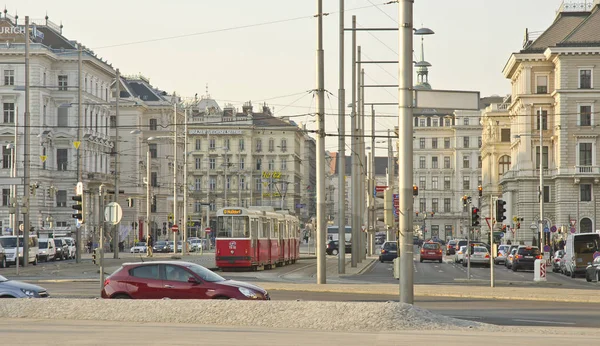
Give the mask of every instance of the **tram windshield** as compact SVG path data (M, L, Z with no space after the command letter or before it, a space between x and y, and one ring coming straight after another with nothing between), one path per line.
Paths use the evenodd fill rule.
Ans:
M237 216L218 216L217 235L218 238L248 238L250 234L249 221L249 217Z

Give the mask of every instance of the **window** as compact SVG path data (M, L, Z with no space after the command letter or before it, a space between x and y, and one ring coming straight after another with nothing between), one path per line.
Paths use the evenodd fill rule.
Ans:
M444 158L444 167L445 169L449 169L451 168L450 157L446 156Z
M202 167L202 163L201 165L202 159L203 158L195 158L195 168L196 170L200 170Z
M421 149L425 149L425 138L420 138L419 141L419 148Z
M154 279L158 280L159 278L159 269L158 271L159 266L157 265L144 265L142 266L136 267L130 270L130 274L131 276L145 279Z
M282 171L286 171L287 169L287 158L283 157L281 160L281 169Z
M478 168L481 169L482 167L482 157L480 156L478 156Z
M268 144L268 148L269 152L273 152L274 150L274 139L270 138L272 139L269 139Z
M8 149L6 146L2 146L2 153L3 151L2 160L2 168L4 169L8 169L12 168L12 149Z
M209 139L209 150L215 150L216 148L216 141L213 137L213 139Z
M245 168L245 159L244 157L240 157L239 165L239 169L242 170L246 169Z
M543 194L544 198L544 203L550 203L550 186L544 186L544 190Z
M482 176L480 176L482 175L478 176L478 185L476 186L482 186Z
M438 158L439 157L435 156L433 157L432 158L432 168L437 169L438 167Z
M464 176L463 179L463 190L470 190L470 177L468 176Z
M2 189L2 206L8 206L10 203L10 189Z
M592 87L592 70L590 69L580 69L579 72L579 88L582 89L591 89Z
M286 139L282 139L281 142L281 150L282 152L286 152L287 150L287 141Z
M439 127L439 120L437 119L433 119L432 122L432 126L435 127Z
M448 213L451 212L451 199L449 198L444 198L444 212Z
M201 191L202 182L202 178L197 178L195 179L195 183L194 190L197 191Z
M431 189L436 190L438 189L438 177L432 177L432 185Z
M56 158L57 162L57 170L61 171L65 171L67 170L68 156L68 149L57 149L57 154Z
M255 166L257 171L261 171L262 167L262 160L261 158L257 158L256 160L256 164Z
M245 149L245 145L244 140L242 137L240 140L239 138L238 148L239 146L239 151L244 151Z
M444 190L448 191L449 190L451 189L451 178L449 176L445 176L444 179Z
M469 123L469 118L466 118L466 116L463 120L463 125L467 125L468 127Z
M426 212L427 209L426 200L425 198L420 198L419 203L419 211L423 213Z
M65 190L58 190L56 194L56 206L59 207L67 207L67 191Z
M224 139L224 146L225 150L229 151L230 149L230 140L231 139L228 138Z
M156 172L151 172L151 186L154 187L158 187L158 173Z
M246 189L245 184L245 179L244 177L240 177L239 186L239 187L241 190L245 190Z
M15 121L15 104L13 103L3 103L3 122L6 123L14 123Z
M110 128L116 128L116 116L110 116L110 125L109 123Z
M579 108L579 126L591 126L592 124L592 106L590 105L580 105Z
M257 139L256 142L256 150L257 152L261 152L262 150L262 141L261 139Z
M542 113L542 122L543 130L547 130L548 128L548 122L547 111L543 110ZM536 111L536 118L537 130L540 130L540 120L539 115L540 115L539 111L540 110Z
M539 94L547 94L548 92L548 76L537 76L536 79L536 93Z
M511 134L511 130L508 128L504 128L506 129L501 129L501 142L510 142L511 140L510 138Z
M510 156L506 155L503 156L499 158L499 176L501 176L510 170L511 163L511 159Z
M584 202L588 202L592 200L592 185L590 184L580 184L580 201Z
M59 75L58 78L58 90L61 91L67 91L68 89L68 76L66 75Z
M419 159L419 168L423 169L426 168L426 158L425 156L421 156Z
M466 169L470 168L470 160L469 156L463 156L463 168L467 168Z
M196 139L195 142L195 150L199 151L200 150L201 150L202 145L201 147L202 140L200 139Z
M543 169L548 169L548 146L543 146L542 153L542 157L543 163L542 161L543 167ZM540 164L539 160L540 152L540 148L538 145L536 148L536 169L539 169Z
M579 166L592 166L593 164L592 158L593 156L592 147L592 143L580 143L578 144L579 148Z
M478 138L478 148L481 148L482 146L482 138L480 135Z
M149 143L149 149L151 158L157 158L157 146L159 146L155 143L151 143L150 145Z
M268 165L268 170L270 171L274 171L275 169L275 159L270 159Z
M230 190L231 186L231 178L229 177L227 177L225 181L225 188L226 190Z
M255 191L260 192L262 191L262 185L261 178L255 178Z
M209 169L211 170L215 170L216 168L216 158L209 158Z
M450 138L444 138L444 147L445 149L449 149L450 147Z
M158 124L157 119L149 119L149 130L152 131L157 131L157 128Z
M463 144L464 148L469 148L469 137L464 137L463 140Z
M195 201L194 204L194 212L199 213L203 212L202 211L202 206L200 201Z
M424 119L419 119L419 127L425 127L426 125L426 120Z
M444 120L444 126L449 127L451 126L451 119L447 118L445 119Z
M209 190L211 191L215 191L216 189L216 177L212 176L209 179Z
M4 70L4 85L10 86L14 85L14 80L15 82L14 75L15 70Z
M430 210L434 213L438 212L438 198L433 198L432 201L432 210Z
M424 190L426 189L426 177L422 176L420 177L419 178L419 189Z
M436 138L432 138L432 147L433 149L437 149L438 147L438 139Z

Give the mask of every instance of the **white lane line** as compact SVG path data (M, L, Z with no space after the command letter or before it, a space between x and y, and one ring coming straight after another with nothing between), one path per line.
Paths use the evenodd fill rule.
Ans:
M538 320L520 319L513 319L513 321L518 322L522 322L541 323L551 324L570 325L574 325L577 323L569 322L550 321Z

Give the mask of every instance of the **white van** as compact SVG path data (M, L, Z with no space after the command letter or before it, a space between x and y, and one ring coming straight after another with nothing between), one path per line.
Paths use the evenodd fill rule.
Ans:
M46 262L51 260L55 260L56 252L56 246L54 240L55 239L49 238L47 239L39 239L39 247L38 258L40 261L44 261Z
M5 249L7 264L16 264L17 240L17 236L0 236L0 244ZM29 252L27 258L28 263L32 263L33 265L37 265L38 259L38 251L39 251L37 235L29 235ZM18 245L19 259L20 263L23 263L23 259L25 256L23 254L23 236L22 235L18 236Z
M579 233L568 235L565 247L565 271L573 277L578 274L584 274L588 263L593 261L593 254L600 249L600 234L596 233Z

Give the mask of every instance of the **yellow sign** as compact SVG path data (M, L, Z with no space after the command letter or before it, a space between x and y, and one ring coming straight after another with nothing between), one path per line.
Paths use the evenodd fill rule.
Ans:
M242 210L240 209L224 209L223 212L223 214L228 215L238 215L242 213Z
M281 172L276 172L278 171L272 172L263 171L262 174L263 178L267 178L280 179L281 177Z
M79 141L74 141L73 144L75 148L75 149L79 149L81 142Z
M42 161L43 162L45 162L47 160L47 156L45 155L41 155L40 158Z

